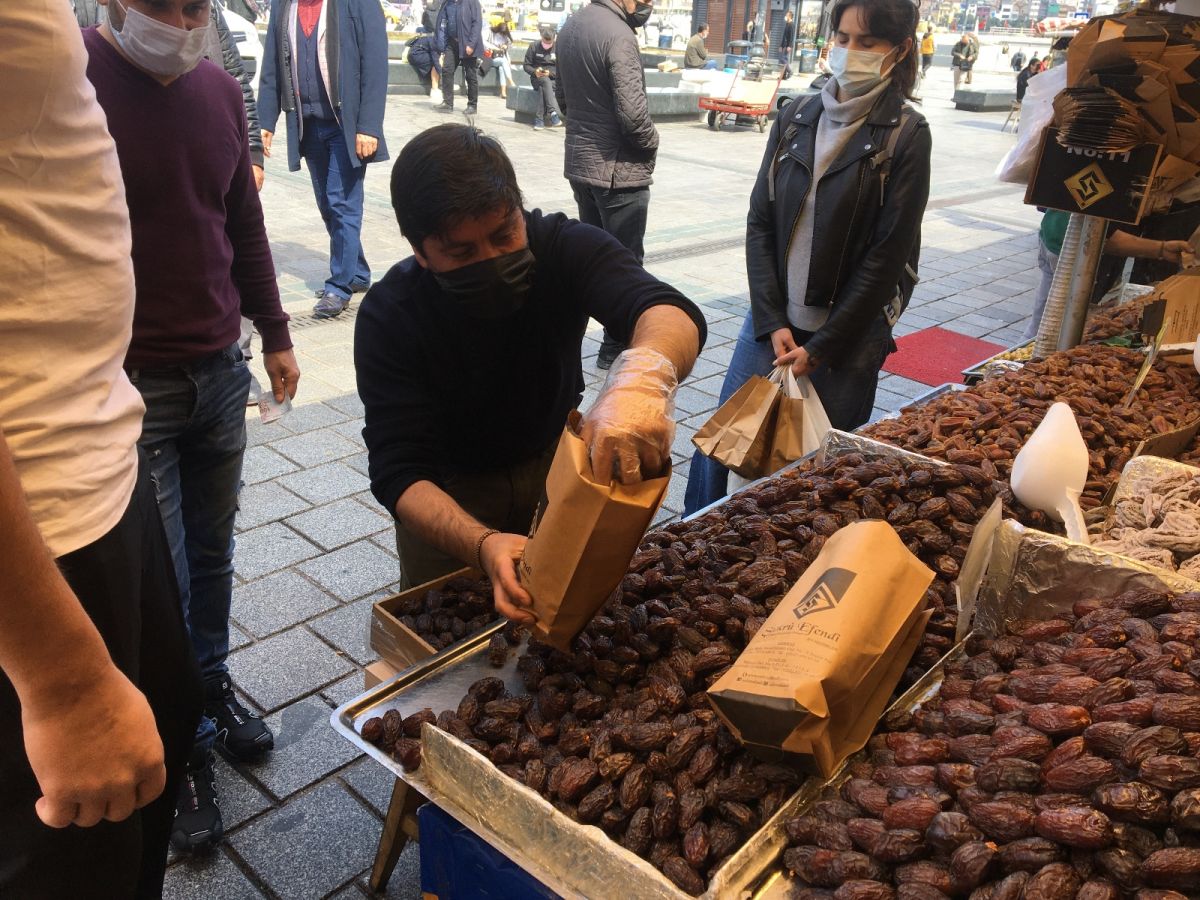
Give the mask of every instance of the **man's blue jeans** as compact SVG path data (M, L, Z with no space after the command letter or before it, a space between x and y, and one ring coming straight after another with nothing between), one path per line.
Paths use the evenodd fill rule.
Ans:
M147 406L139 445L145 450L179 586L184 616L203 679L207 684L227 673L229 622L233 576L234 524L246 437L245 414L251 372L236 343L222 351L195 362L176 367L130 370L130 377ZM196 745L209 748L215 735L214 723L203 716L196 735Z
M370 283L370 269L363 252L361 241L366 165L353 165L341 125L333 120L305 118L300 151L307 164L318 207L330 239L330 273L323 289L348 301L353 287Z
M835 369L823 364L809 376L834 428L851 431L866 423L873 409L879 371L893 346L890 329L882 313ZM754 375L767 376L772 370L775 356L769 340L755 341L752 316L748 313L741 329L720 394L719 403L723 404ZM690 515L727 495L729 469L696 451L691 462L685 496L684 515ZM802 345L812 334L793 330L797 343Z

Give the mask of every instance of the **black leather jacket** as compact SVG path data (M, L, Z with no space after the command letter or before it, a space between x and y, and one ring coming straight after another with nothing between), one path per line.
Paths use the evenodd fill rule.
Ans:
M819 182L808 283L804 300L806 306L832 306L830 316L805 345L812 357L835 366L843 353L866 331L895 296L907 263L915 269L920 247L920 229L929 191L931 140L926 120L913 110L887 167L878 164L892 130L901 124L902 97L898 89L883 93L859 130ZM788 326L787 250L811 183L817 125L824 108L818 95L804 105L792 125L792 117L782 113L773 128L751 199L747 225L746 255L755 338L765 340L774 331ZM769 181L774 162L774 196L772 200Z
M221 65L241 86L248 124L248 141L252 164L261 167L264 163L263 146L257 111L257 105L250 75L246 72L241 56L219 6L214 4L211 10L208 46L205 55L212 61ZM78 24L82 28L93 27L107 21L106 12L96 0L71 0Z

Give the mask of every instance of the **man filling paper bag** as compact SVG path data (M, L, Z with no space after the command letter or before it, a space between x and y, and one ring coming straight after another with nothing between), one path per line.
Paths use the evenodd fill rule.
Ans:
M623 577L666 492L671 472L669 462L663 475L627 485L594 476L585 443L576 432L580 419L574 413L562 436L546 480L546 490L518 567L519 580L533 600L536 637L567 653L573 640L590 622Z
M935 574L910 553L892 527L883 521L861 521L842 528L827 541L818 557L777 606L729 670L708 689L711 705L745 746L767 755L789 754L797 765L829 778L843 759L865 745L921 638L932 611L926 609L925 594Z

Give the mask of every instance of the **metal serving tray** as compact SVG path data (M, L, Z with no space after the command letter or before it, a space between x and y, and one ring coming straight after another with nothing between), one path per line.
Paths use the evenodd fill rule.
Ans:
M527 693L515 665L525 646L510 649L504 667L495 668L487 661L488 640L504 623L498 623L457 643L338 708L330 718L336 731L563 897L608 898L688 898L648 862L621 847L599 829L574 822L533 791L502 774L489 760L437 728L424 727L422 765L410 773L387 753L360 737L363 722L394 708L406 716L428 707L436 713L456 707L472 683L484 677L500 677L513 694ZM821 779L811 778L715 873L703 898L736 898L750 889L787 842L783 823L824 784ZM940 465L945 464L859 435L831 430L819 451L788 466L793 469L809 460L855 452Z
M428 725L422 730L423 756L419 770L408 772L392 756L360 737L364 721L394 708L406 716L427 707L436 711L455 708L472 683L487 676L500 677L514 694L526 692L515 667L522 647L512 649L503 668L493 668L487 661L488 640L498 625L403 671L398 676L336 709L330 720L336 731L564 898L688 898L652 865L619 845L597 828L572 821L536 793L501 773L490 761L452 737ZM786 844L783 824L820 781L811 778L717 872L703 898L739 897Z

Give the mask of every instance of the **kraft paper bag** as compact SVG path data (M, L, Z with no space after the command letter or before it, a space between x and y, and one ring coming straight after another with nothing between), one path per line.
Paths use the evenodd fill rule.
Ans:
M860 521L841 529L828 540L821 553L774 610L730 669L708 689L709 702L738 738L747 745L802 755L813 769L828 775L831 765L863 746L872 729L863 723L880 715L919 641L928 617L924 596L935 575L909 551L888 522Z
M816 390L807 376L796 377L789 366L779 366L768 379L780 385L781 395L777 410L770 448L763 475L772 474L792 462L819 449L825 436L832 427Z
M770 451L776 410L781 396L778 385L761 376L753 376L727 400L695 434L692 440L701 453L717 461L739 475L752 479L768 473L763 470Z
M574 639L594 617L628 570L628 566L667 491L671 472L636 484L600 483L592 474L586 446L576 433L577 414L564 430L547 477L545 494L532 527L531 535L518 566L519 579L532 598L536 617L535 636L566 653Z

